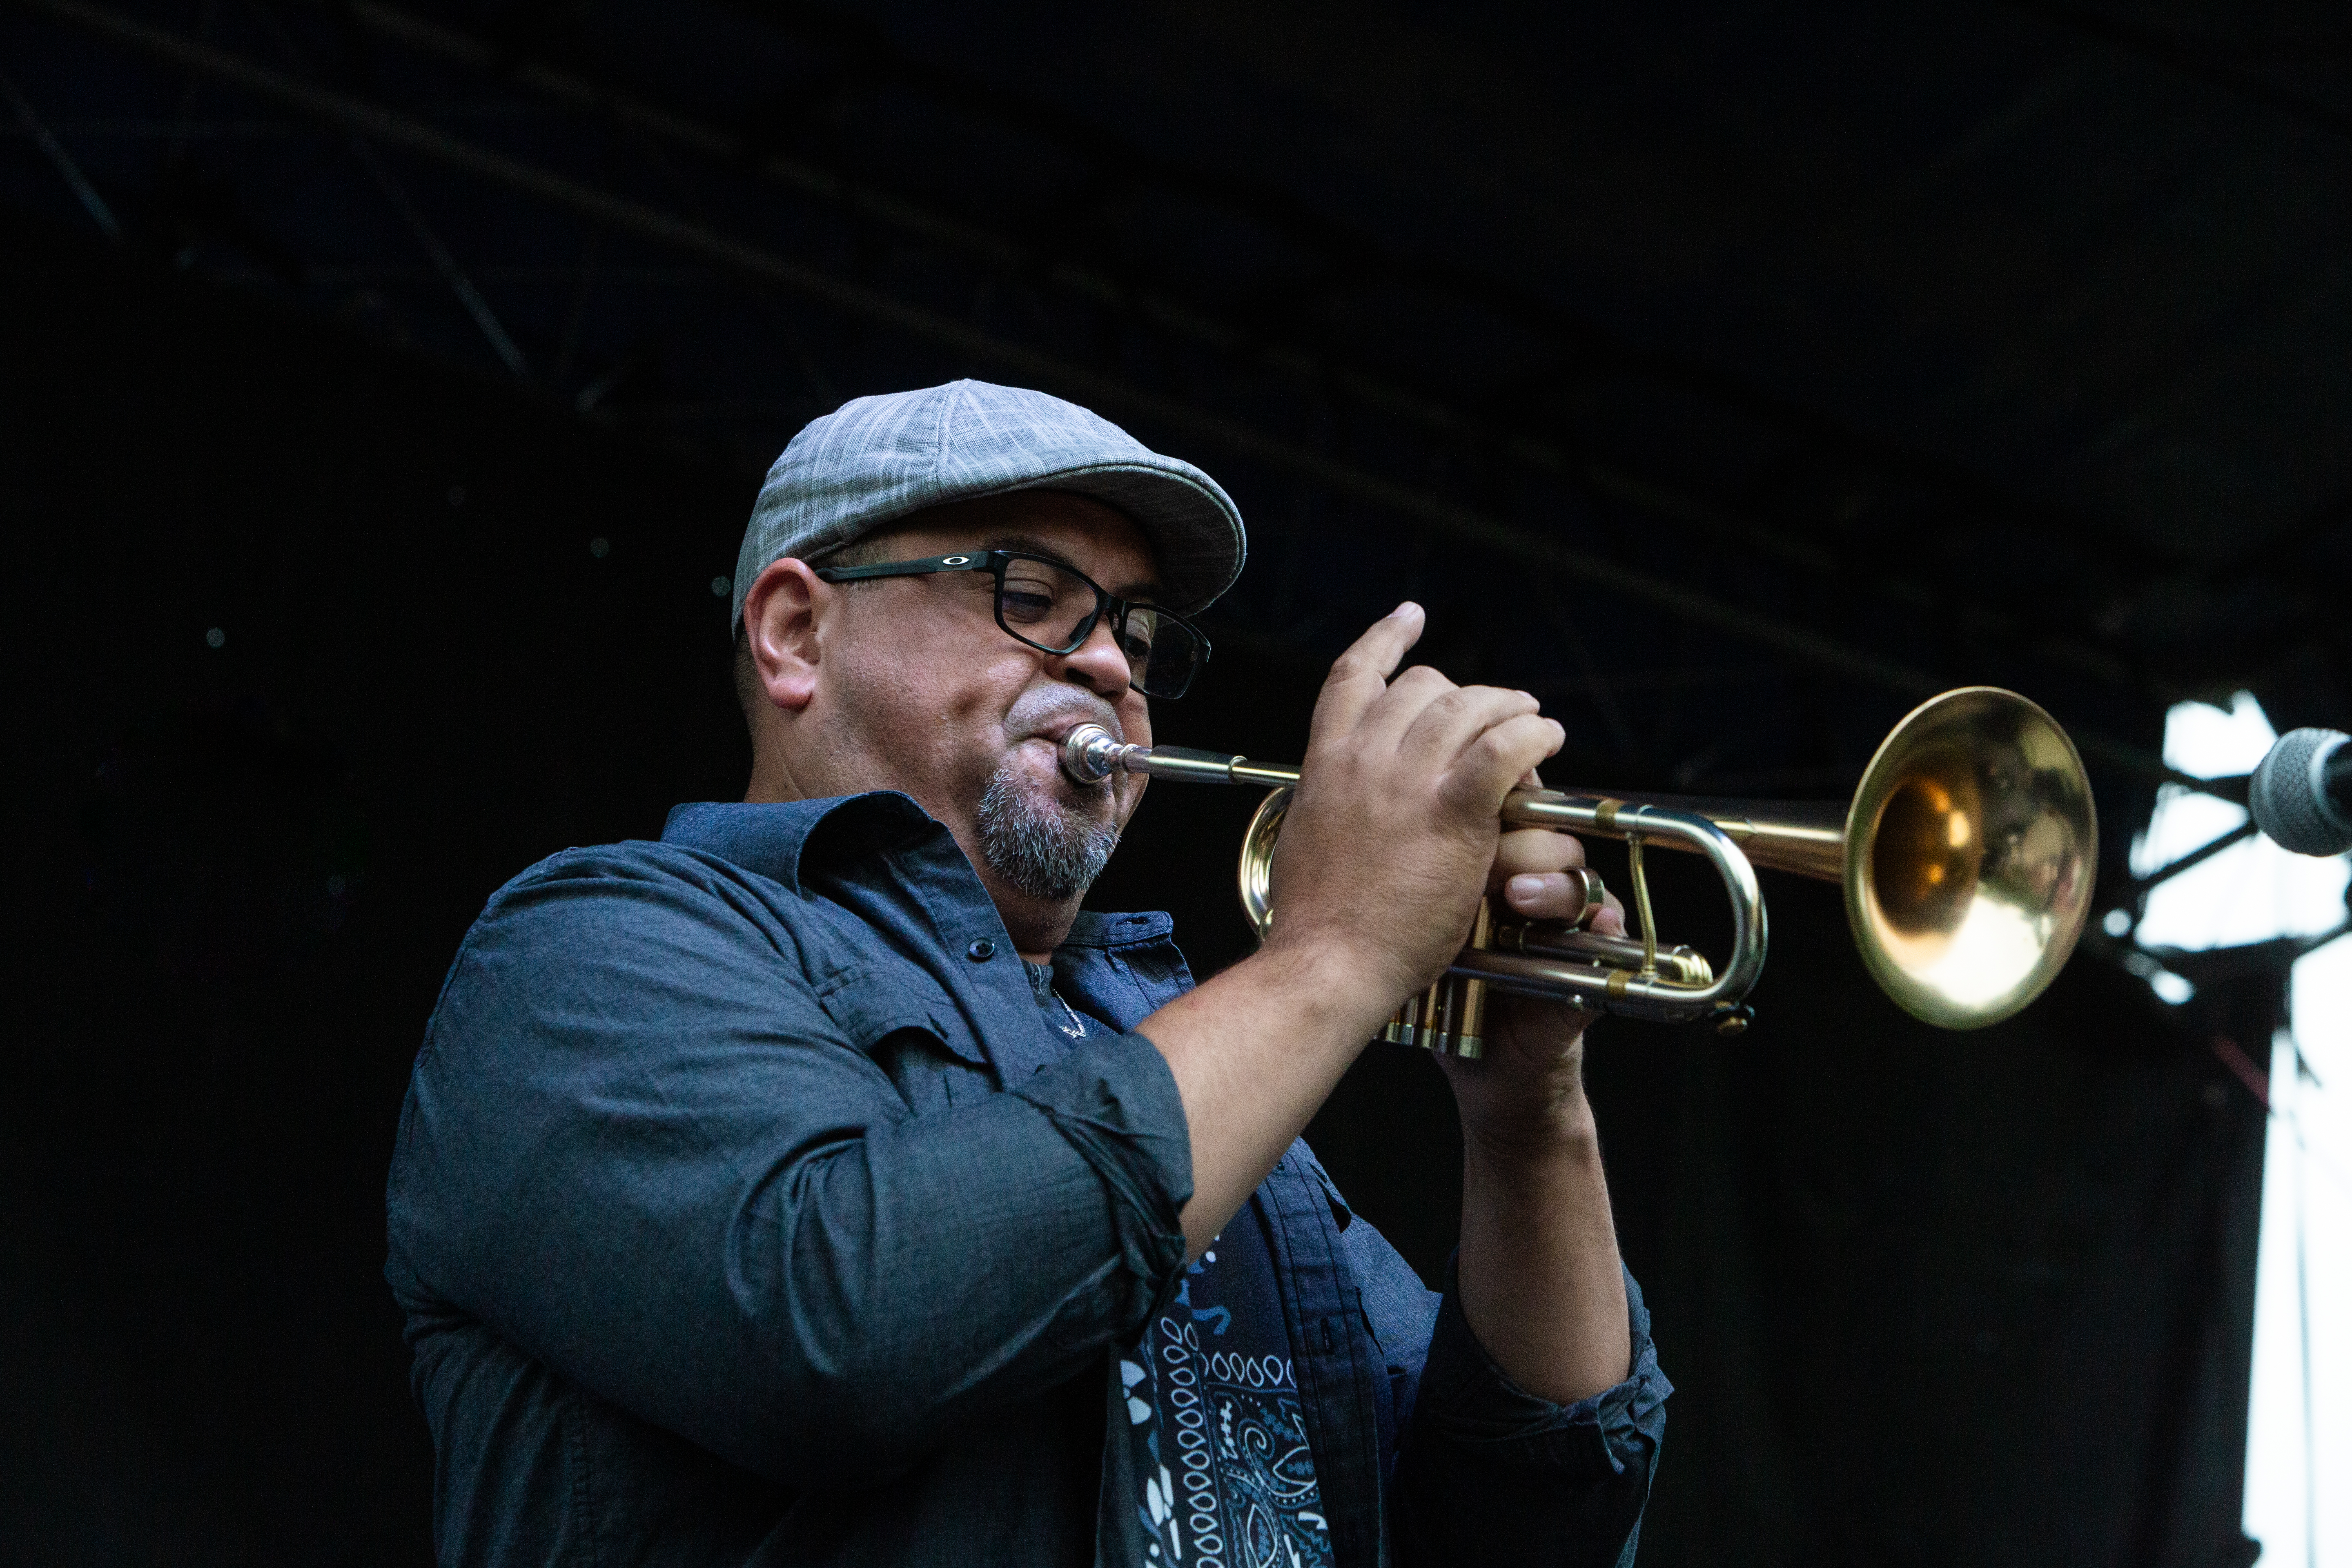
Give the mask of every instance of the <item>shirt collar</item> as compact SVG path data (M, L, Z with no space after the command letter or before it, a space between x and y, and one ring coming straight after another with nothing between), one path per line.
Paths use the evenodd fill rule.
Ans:
M803 864L840 867L855 859L910 847L944 829L908 795L890 790L856 795L777 803L705 802L682 804L671 808L660 838L664 842L709 853L802 892ZM1173 923L1166 912L1122 913L1080 910L1062 947L1113 950L1170 938Z
M1064 951L1074 947L1112 949L1169 938L1172 933L1172 918L1163 911L1117 913L1081 910L1062 945Z
M715 855L801 892L803 861L830 865L909 846L943 829L908 795L891 790L855 795L776 803L700 802L677 805L668 813L661 841Z

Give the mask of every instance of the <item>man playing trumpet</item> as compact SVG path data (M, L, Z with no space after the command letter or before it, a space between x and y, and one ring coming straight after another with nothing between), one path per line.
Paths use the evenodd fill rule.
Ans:
M1191 620L1242 568L1242 520L1216 483L1080 409L1041 395L968 382L848 404L797 436L762 489L737 573L738 679L754 749L745 801L677 807L661 839L563 852L496 894L453 964L414 1074L390 1181L390 1263L436 1450L436 1537L443 1563L1415 1563L1630 1561L1670 1392L1616 1247L1574 1010L1496 998L1481 1061L1446 1060L1466 1145L1461 1248L1444 1293L1431 1292L1332 1185L1297 1134L1398 1003L1443 971L1490 889L1522 918L1578 919L1591 887L1573 838L1497 827L1500 800L1562 741L1532 698L1400 667L1423 626L1410 604L1373 626L1332 667L1275 865L1279 918L1259 952L1195 987L1163 917L1080 910L1148 781L1134 773L1081 785L1059 769L1060 742L1081 722L1148 745L1151 700L1180 697L1208 649Z

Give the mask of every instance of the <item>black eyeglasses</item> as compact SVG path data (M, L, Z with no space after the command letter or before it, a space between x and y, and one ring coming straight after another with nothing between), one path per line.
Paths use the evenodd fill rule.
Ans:
M1001 628L1020 642L1053 655L1068 655L1083 645L1105 616L1129 665L1131 688L1164 700L1181 697L1211 653L1209 641L1189 620L1161 606L1118 598L1070 566L1040 556L1002 550L984 550L866 566L818 567L814 574L828 583L961 572L987 572L995 577L995 616Z

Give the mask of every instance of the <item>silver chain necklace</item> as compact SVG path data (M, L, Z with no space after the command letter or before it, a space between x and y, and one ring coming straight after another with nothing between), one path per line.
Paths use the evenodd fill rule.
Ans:
M1049 996L1061 1006L1068 1021L1052 1020L1048 1010L1048 1017L1057 1030L1071 1039L1086 1038L1088 1033L1085 1020L1053 984L1050 967L1031 964L1024 958L1023 963L1041 1004Z

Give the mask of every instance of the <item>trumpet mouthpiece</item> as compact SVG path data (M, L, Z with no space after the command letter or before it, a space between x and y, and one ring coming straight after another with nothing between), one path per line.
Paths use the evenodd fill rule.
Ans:
M1127 752L1139 749L1122 743L1101 724L1086 723L1074 728L1064 742L1060 764L1066 774L1079 784L1099 784L1121 769Z

